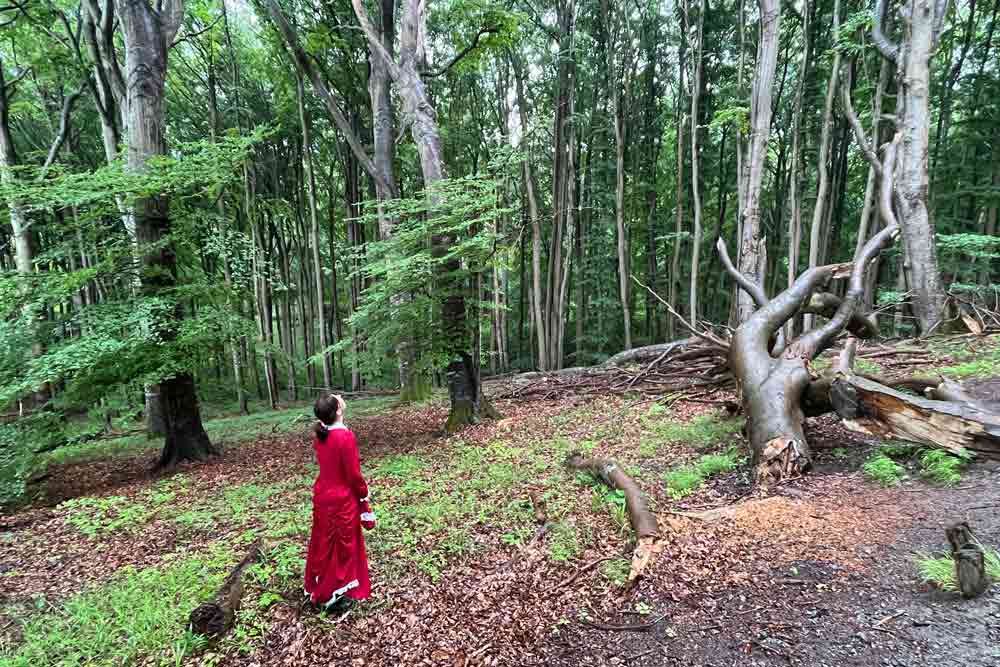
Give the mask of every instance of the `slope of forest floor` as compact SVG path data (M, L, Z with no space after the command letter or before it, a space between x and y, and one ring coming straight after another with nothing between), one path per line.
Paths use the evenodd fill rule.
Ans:
M146 474L151 453L140 448L120 458L62 457L50 468L49 501L5 517L0 535L0 665L78 664L337 665L994 665L1000 663L1000 601L995 591L971 602L921 583L915 564L919 554L945 551L943 526L967 518L986 544L1000 545L1000 469L990 462L974 462L955 486L937 486L921 477L921 456L911 448L860 439L829 418L812 419L808 433L817 458L814 475L765 490L751 488L743 458L742 421L719 410L729 397L722 392L691 402L678 395L657 403L633 396L567 396L551 401L497 401L504 418L446 438L439 435L447 407L440 398L421 406L399 406L386 399L351 402L348 421L357 434L380 525L366 534L373 577L373 598L343 619L300 610L300 580L310 518L310 490L314 469L305 407L212 424L226 451L216 460L152 480ZM664 533L663 549L636 588L626 588L632 537L620 495L561 465L574 449L618 460L647 493ZM896 374L932 365L989 400L1000 394L1000 337L944 339L923 347L923 355L886 356L877 370ZM223 640L211 644L185 631L186 614L213 591L256 539L266 538L266 557L254 569L237 625ZM862 464L880 454L896 459L901 483L886 489L865 476ZM529 494L544 497L550 529L539 535ZM707 522L682 513L727 507L726 517ZM608 628L625 624L652 624L642 632Z

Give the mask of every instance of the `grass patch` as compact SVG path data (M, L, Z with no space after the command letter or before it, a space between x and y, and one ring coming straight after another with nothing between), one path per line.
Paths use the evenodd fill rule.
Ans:
M878 453L893 459L910 459L918 450L920 446L904 442L891 441L879 446Z
M188 631L184 626L188 613L220 585L234 559L228 550L220 548L207 556L176 561L161 569L125 569L107 584L71 597L61 608L29 616L22 626L22 640L17 646L0 648L0 664L4 667L35 667L41 665L64 667L83 665L107 667L137 663L141 657L144 665L175 665L204 645L204 640Z
M616 558L601 565L600 571L605 578L612 583L618 586L623 586L627 583L629 574L631 569L631 562L625 558Z
M951 592L958 592L954 561L950 556L935 556L928 554L919 554L916 561L916 567L923 583L932 583L943 590ZM987 574L994 582L1000 579L1000 552L993 548L984 548L984 558Z
M990 347L978 346L975 351L971 350L966 346L954 351L954 355L959 363L937 369L943 375L959 378L990 377L1000 375L1000 335L994 335L986 339Z
M920 458L921 476L941 485L953 485L961 481L961 471L969 460L961 458L943 450L935 449L929 449L924 451Z
M656 410L651 409L644 418L644 426L651 433L640 443L640 453L646 456L654 455L660 446L665 443L686 443L698 449L704 449L721 444L727 444L740 433L745 421L742 417L728 418L714 412L697 416L685 422L663 420L658 416L665 413L666 409ZM657 404L654 408L663 408Z
M733 470L738 464L740 459L738 452L734 449L722 454L703 455L692 464L680 466L665 473L663 478L666 483L668 495L675 500L681 499L701 487L704 481L715 475Z
M903 478L905 471L903 467L884 454L878 454L870 459L863 465L862 470L867 478L885 487L889 487L897 485Z

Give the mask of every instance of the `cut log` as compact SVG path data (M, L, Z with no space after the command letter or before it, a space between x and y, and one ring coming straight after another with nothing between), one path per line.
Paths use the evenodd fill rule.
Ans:
M580 452L572 452L565 463L569 468L590 473L610 487L623 492L630 523L637 540L628 581L632 582L639 578L661 548L658 538L660 533L657 519L650 511L639 487L621 468L618 464L611 460L594 458L585 458Z
M231 628L240 605L244 591L243 578L247 569L261 556L261 543L258 539L251 547L247 554L229 575L212 600L201 604L190 613L189 622L192 631L205 636L216 637L223 635Z
M1000 416L981 409L975 404L937 400L909 395L854 374L844 374L837 377L831 386L831 400L837 413L852 430L887 439L898 439L944 449L961 456L970 452L994 458L1000 458Z
M952 548L952 556L955 563L956 577L960 593L966 598L973 598L985 592L989 587L991 582L986 572L984 554L982 547L974 537L970 527L967 522L959 522L946 529L946 536Z

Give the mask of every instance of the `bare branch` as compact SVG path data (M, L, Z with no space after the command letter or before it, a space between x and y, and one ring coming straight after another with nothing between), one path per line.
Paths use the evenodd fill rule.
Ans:
M173 45L176 36L183 22L184 12L184 0L164 0L165 4L161 16L162 27L164 35L164 40L167 45Z
M874 21L872 33L872 38L875 45L882 55L889 60L895 62L899 51L899 46L890 41L883 31L883 23L886 10L886 0L876 0L874 11Z
M495 26L481 28L475 36L470 44L449 61L449 63L439 70L431 72L423 72L422 75L428 77L437 77L446 73L460 61L477 47L480 40L484 35L499 32L499 27Z
M828 319L833 318L843 302L842 298L830 292L818 292L811 295L809 299L802 308L800 312L823 316ZM867 339L878 337L878 328L868 313L854 312L846 327L856 338Z
M789 353L806 357L812 359L829 346L832 342L845 328L853 316L864 291L863 279L869 264L881 250L899 235L899 225L889 225L866 243L859 254L853 268L846 296L834 316L825 324L804 334L789 347Z
M700 330L690 322L689 322L673 308L671 304L665 300L650 287L642 283L633 275L631 278L636 284L645 289L667 309L686 328L696 336L724 350L729 350L729 344L707 331Z
M349 145L353 153L368 175L381 187L395 198L396 192L383 178L359 138L341 110L342 102L328 85L308 55L298 42L295 32L274 0L267 0L268 11L275 25L282 36L295 61L302 72L308 76L315 90L323 101L331 118Z
M886 226L898 226L898 222L893 209L893 198L894 182L893 175L897 150L901 135L898 131L891 142L887 145L884 152L880 193L880 214Z
M201 29L193 32L188 32L173 41L170 45L170 49L182 42L192 40L209 31L222 21L223 17L222 14L208 25Z
M65 99L60 116L60 124L58 132L51 145L46 158L39 175L39 180L43 179L47 171L53 163L68 134L70 123L70 116L74 105L86 88L90 83L89 75L86 81L83 82L80 87Z
M386 66L390 76L394 80L400 79L400 68L383 44L380 38L379 33L374 26L365 8L362 0L352 0L352 4L357 18L367 38L371 52L374 56L382 59ZM273 4L273 0L268 1Z
M751 280L743 274L734 266L728 253L727 247L723 239L720 237L717 242L716 247L724 267L729 274L734 280L745 292L751 296L758 308L763 308L769 301L761 285Z
M850 337L838 358L837 370L841 373L846 374L852 374L857 346L857 338Z
M851 98L849 68L845 68L844 79L841 88L841 94L843 110L851 126L857 142L865 158L872 167L878 177L882 177L882 166L875 152L870 144L853 105Z

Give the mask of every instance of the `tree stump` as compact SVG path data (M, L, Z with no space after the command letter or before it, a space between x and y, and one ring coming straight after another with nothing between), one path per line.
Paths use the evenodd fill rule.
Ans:
M956 578L961 595L968 599L976 597L986 591L990 585L990 579L986 572L984 554L982 547L975 539L969 525L965 522L959 522L946 529L946 535L952 549L952 556L955 563Z

